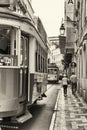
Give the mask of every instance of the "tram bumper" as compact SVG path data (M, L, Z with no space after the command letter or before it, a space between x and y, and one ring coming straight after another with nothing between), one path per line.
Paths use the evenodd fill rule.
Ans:
M32 118L32 117L31 113L27 110L25 114L19 117L11 119L10 121L9 118L9 117L3 120L2 118L0 121L0 127L4 128L13 129L19 129L20 125L24 123L28 120Z

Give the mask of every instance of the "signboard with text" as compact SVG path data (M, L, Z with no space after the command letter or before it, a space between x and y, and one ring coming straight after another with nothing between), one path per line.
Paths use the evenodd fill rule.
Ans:
M0 7L9 7L10 5L10 0L0 0Z

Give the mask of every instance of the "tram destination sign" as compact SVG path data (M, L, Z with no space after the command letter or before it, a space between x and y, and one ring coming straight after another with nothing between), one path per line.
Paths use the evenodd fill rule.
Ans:
M10 5L10 0L0 0L0 7L9 7Z

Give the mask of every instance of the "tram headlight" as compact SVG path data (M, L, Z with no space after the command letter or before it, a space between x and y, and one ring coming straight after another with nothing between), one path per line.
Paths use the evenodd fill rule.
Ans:
M48 75L48 79L50 76L51 75Z

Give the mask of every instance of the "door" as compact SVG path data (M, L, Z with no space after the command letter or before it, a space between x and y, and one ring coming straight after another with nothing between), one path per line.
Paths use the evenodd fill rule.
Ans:
M21 38L21 53L20 51L21 55L21 61L20 66L21 64L20 75L20 97L24 97L22 98L27 100L28 98L28 76L29 62L29 48L28 44L29 38L26 36L22 35Z

